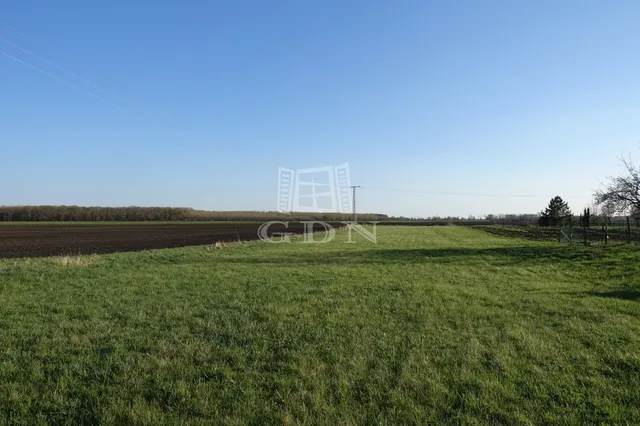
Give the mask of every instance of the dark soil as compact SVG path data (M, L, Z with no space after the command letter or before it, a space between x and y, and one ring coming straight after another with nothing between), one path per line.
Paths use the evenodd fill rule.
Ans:
M42 257L49 256L121 252L211 244L221 242L257 240L260 223L233 224L215 223L216 224L158 225L88 226L0 226L0 258ZM269 227L268 234L286 232L303 233L303 223L290 223L286 229L283 225L273 225ZM313 230L323 230L318 224ZM340 224L331 223L337 228Z

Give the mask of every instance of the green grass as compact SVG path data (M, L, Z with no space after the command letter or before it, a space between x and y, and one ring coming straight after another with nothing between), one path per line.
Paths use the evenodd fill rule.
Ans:
M377 246L358 237L356 244L345 244L346 230L330 244L269 244L258 242L221 247L197 247L113 255L0 261L0 423L9 424L419 424L637 424L640 420L640 252L630 247L586 248L501 237L463 227L379 227Z
M125 226L138 225L145 226L168 225L195 225L218 224L233 225L231 224L260 223L264 223L259 221L248 221L208 220L169 221L144 221L139 221L55 221L43 221L21 222L0 222L0 227L5 226Z

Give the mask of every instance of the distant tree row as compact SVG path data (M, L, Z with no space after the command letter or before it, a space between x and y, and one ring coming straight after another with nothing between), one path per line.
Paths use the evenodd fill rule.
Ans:
M245 211L205 211L188 208L160 207L91 207L69 206L0 206L0 221L30 222L37 221L85 221L89 222L98 221L186 221L298 221L312 220L321 221L349 221L353 219L353 215L344 213L322 213ZM387 220L388 216L380 214L358 214L358 221L380 221Z
M541 215L535 214L490 214L485 217L486 220L489 220L496 224L507 225L534 225L538 224L539 219Z
M23 221L27 222L38 221L174 221L188 219L191 209L186 208L160 207L91 207L69 206L14 206L4 207L0 206L0 221Z
M493 224L516 225L533 225L537 224L540 216L536 214L487 214L484 218L471 215L466 217L456 216L444 216L416 217L394 216L387 218L391 221L406 222L426 222L443 223L470 224L475 222Z
M349 221L353 220L353 214L349 213L330 213L308 212L287 212L265 211L211 211L193 210L189 216L189 220L239 221L305 221L312 220L333 222L334 221ZM387 220L388 216L383 214L359 213L357 216L358 221L380 221Z
M409 217L405 216L393 216L388 219L394 221L456 221L471 220L475 220L475 217L471 217L467 218L455 216L441 216L421 217L417 217L413 216Z

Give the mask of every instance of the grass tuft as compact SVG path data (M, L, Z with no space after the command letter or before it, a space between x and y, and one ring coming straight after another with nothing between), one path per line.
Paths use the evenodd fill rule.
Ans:
M95 263L99 260L99 256L95 255L68 255L54 258L59 262L59 264L65 267L85 267Z

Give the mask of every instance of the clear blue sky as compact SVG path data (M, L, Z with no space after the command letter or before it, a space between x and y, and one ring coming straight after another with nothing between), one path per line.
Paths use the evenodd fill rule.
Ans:
M107 2L26 0L0 3L0 37L51 62L44 62L0 40L0 58L0 204L169 205L225 210L275 210L278 167L301 168L350 163L352 184L361 185L358 210L412 216L539 212L555 194L565 197L576 213L589 203L592 193L607 176L619 172L618 156L625 153L639 153L640 127L640 2L634 1L321 1L112 1ZM425 192L524 194L526 198L433 194ZM78 79L51 64L83 77ZM48 76L16 60L36 66Z

